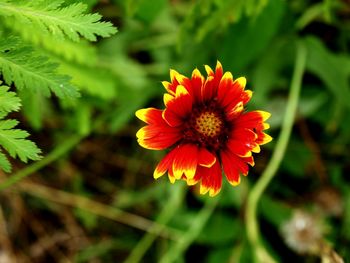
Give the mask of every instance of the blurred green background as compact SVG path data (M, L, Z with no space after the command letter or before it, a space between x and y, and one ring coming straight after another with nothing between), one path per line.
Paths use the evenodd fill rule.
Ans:
M302 42L307 50L306 64L296 118L287 150L277 174L259 201L258 215L263 243L271 255L279 262L320 262L320 254L299 250L284 241L294 239L308 242L308 230L319 232L321 236L346 262L350 260L350 90L349 86L350 66L350 2L346 0L292 0L205 0L197 1L175 0L85 0L90 11L99 13L119 29L117 34L93 43L81 42L72 51L66 46L42 46L34 44L35 48L43 50L59 63L59 71L72 77L71 83L80 88L81 97L73 101L45 97L38 93L26 93L21 95L23 110L15 116L20 119L22 127L31 133L31 139L42 149L45 163L26 172L29 176L0 193L0 262L253 262L253 250L246 237L244 216L248 194L266 166L274 149L284 115L296 54L296 42ZM162 108L163 80L169 80L169 69L173 68L188 77L196 66L204 74L204 64L215 67L217 59L222 62L225 71L231 71L234 77L246 76L248 88L254 91L248 110L262 109L272 113L269 134L276 138L255 157L256 164L238 187L232 188L226 181L220 194L212 199L198 194L198 189L185 187L183 181L172 185L165 176L156 181L152 178L153 170L165 153L146 150L138 146L134 134L143 124L133 116L137 109L151 106ZM298 210L307 213L315 222L301 234L286 224ZM14 174L22 173L27 166L12 160ZM0 179L13 176L0 171ZM79 1L66 0L65 5Z

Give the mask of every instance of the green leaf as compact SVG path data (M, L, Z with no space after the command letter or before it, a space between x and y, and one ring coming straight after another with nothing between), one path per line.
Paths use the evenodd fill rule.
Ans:
M8 173L11 172L12 168L10 163L5 155L5 154L0 151L0 168L4 171Z
M17 94L13 92L9 92L9 87L5 86L0 86L0 111L2 111L6 113L13 111L18 111L21 105L20 100L16 95Z
M21 46L18 40L12 37L13 38L4 39L0 40L0 72L3 76L6 83L10 86L13 82L19 89L27 88L33 91L37 91L46 96L50 96L50 90L56 94L59 98L74 98L79 96L78 90L69 83L69 78L68 76L56 74L57 64L51 62L45 57L41 56L35 52L32 51L29 47Z
M291 208L285 204L277 200L275 200L267 196L263 196L260 202L261 202L260 208L259 210L267 221L268 221L272 224L279 227L281 224L291 217L292 209L293 208ZM275 211L272 214L271 211Z
M229 248L223 247L225 248L220 248L213 250L210 251L206 261L208 263L226 262L230 262L229 260L233 250L231 249L233 248ZM236 257L235 259L237 259Z
M96 41L96 36L108 37L117 32L116 28L109 22L100 22L101 17L98 13L90 14L83 14L86 10L87 6L81 3L77 3L62 7L63 1L59 0L49 1L44 0L26 1L0 0L0 15L6 19L5 22L8 27L18 32L22 32L30 29L31 27L40 31L44 34L48 33L60 39L68 38L74 41L79 41L81 37L83 37L91 41Z
M217 213L210 217L205 227L205 231L202 231L197 238L197 242L214 245L219 245L225 243L232 243L233 240L237 240L242 238L243 234L242 227L238 219L239 218L234 218L225 214L221 213Z
M35 130L39 130L42 128L43 122L44 117L50 117L50 113L52 113L51 104L50 106L49 100L41 94L39 93L35 93L30 90L26 89L22 89L24 90L19 90L19 95L22 101L22 112L27 120L28 120L30 124ZM45 111L41 110L45 108Z
M164 8L166 6L167 2L166 0L155 0L151 1L147 0L142 0L139 4L137 8L136 16L140 18L142 20L148 23L152 22L155 18L155 17L159 15ZM133 1L128 0L130 7L133 3Z
M280 0L270 1L270 2L256 18L255 20L250 20L247 18L242 19L240 22L232 26L228 33L227 37L222 42L223 44L220 48L219 58L223 64L229 66L232 71L236 73L241 71L245 67L249 65L268 45L271 42L272 38L278 31L286 3Z
M21 105L21 102L14 92L10 92L8 87L4 86L0 86L0 146L8 152L11 157L15 158L18 156L23 162L27 162L28 159L37 160L41 158L40 154L41 152L39 148L31 141L26 139L29 134L25 131L18 129L13 129L18 123L18 121L13 119L5 120L2 119L7 116L8 113L14 111L18 111ZM0 168L6 172L11 172L11 165L6 156L0 149Z
M307 65L306 65L307 69L313 73L324 82L326 86L343 106L350 108L349 97L350 99L350 90L348 78L350 74L350 57L343 54L335 54L328 50L320 40L314 37L309 37L305 39L308 51Z
M73 76L71 82L77 86L82 90L80 91L85 91L89 94L103 99L110 100L115 98L116 94L115 80L109 72L96 68L91 68L77 65L73 63L66 63L62 62L59 68L59 71L64 74L70 74Z
M31 28L30 30L26 30L21 33L21 37L26 41L34 45L39 46L40 49L43 48L51 53L55 55L60 56L69 61L77 62L80 64L87 65L91 66L96 64L97 59L96 48L86 41L75 42L68 39L58 39L53 36L49 34L43 34L38 29Z
M0 123L0 145L8 152L11 157L15 158L18 156L21 161L26 162L30 159L33 160L39 160L41 151L32 141L26 139L29 135L29 133L23 130L17 129L12 129L18 124L18 120L2 120Z

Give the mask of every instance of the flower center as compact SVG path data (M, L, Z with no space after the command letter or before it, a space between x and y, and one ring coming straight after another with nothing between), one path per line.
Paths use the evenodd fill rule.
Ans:
M215 152L221 149L225 144L227 140L229 133L231 129L231 125L226 121L224 113L217 103L213 100L212 102L205 104L196 105L194 106L190 115L186 121L183 132L183 139L184 141L193 143L206 148L211 151Z
M207 111L202 113L195 119L195 129L200 133L205 136L210 137L215 137L219 135L221 130L222 122L221 118L214 112Z

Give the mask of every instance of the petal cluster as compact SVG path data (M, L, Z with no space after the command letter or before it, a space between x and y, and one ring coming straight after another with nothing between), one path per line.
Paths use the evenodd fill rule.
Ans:
M217 62L215 71L208 66L204 66L208 77L203 76L198 69L193 70L191 79L174 70L170 70L170 82L161 82L167 91L163 97L165 108L161 110L153 108L141 109L136 112L136 116L147 124L138 131L136 135L139 144L145 148L155 150L170 149L166 155L157 166L154 172L154 178L158 178L167 173L169 180L173 183L177 180L185 180L190 185L200 184L200 193L214 196L219 193L222 185L223 172L230 184L237 186L240 182L240 175L248 175L249 167L254 165L254 159L251 153L260 153L260 145L268 143L272 138L264 132L270 126L265 122L270 116L269 112L262 111L245 111L245 106L252 97L252 91L245 90L246 80L243 76L234 80L230 72L224 72L221 63Z

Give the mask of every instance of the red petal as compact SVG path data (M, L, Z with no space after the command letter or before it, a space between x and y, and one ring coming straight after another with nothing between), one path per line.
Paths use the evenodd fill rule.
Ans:
M161 111L157 110L152 110L148 112L153 114L141 114L141 117L151 124L142 128L135 134L138 139L138 143L143 147L148 149L159 150L167 148L175 144L178 140L182 138L181 129L177 128L170 127L163 119L164 118L159 118L159 114L161 117ZM140 114L138 110L137 114Z
M234 120L235 119L242 113L244 109L244 108L243 104L244 105L242 101L239 102L235 105L236 106L232 108L228 110L227 109L226 116L227 120L230 121Z
M173 184L173 182L174 184L176 180L173 173L172 167L173 166L169 167L168 174L169 181Z
M242 101L242 94L244 90L244 86L246 81L244 77L239 78L234 81L233 80L232 74L230 72L226 72L222 78L219 84L218 95L218 99L222 106L224 107L228 107L228 111L235 107L238 103Z
M216 85L217 87L223 75L223 69L221 64L218 60L217 62L215 72L215 74L213 71L209 66L205 65L205 69L208 75L208 77L211 76L214 78L215 87Z
M144 139L140 138L137 140L140 146L141 146L147 149L154 150L161 150L166 149L170 147L176 143L182 137L181 134L173 134L169 135L162 135L150 138Z
M199 149L198 160L198 164L205 167L209 167L213 166L216 161L216 159L215 155L214 155L206 149L205 148L201 148Z
M200 193L202 194L206 194L209 190L209 194L210 196L214 196L216 195L220 192L222 184L222 175L221 168L219 164L219 162L215 162L215 164L210 168L200 167L199 165L198 170L198 174L201 174L202 179L200 189Z
M257 135L251 130L244 127L234 127L234 128L231 133L230 136L231 139L239 140L247 142L253 142L257 139Z
M263 122L269 118L270 117L270 113L262 111L251 111L240 115L235 121L235 125L239 126L240 127L244 127L250 129L264 130L266 127Z
M176 96L173 100L169 100L167 103L167 107L163 115L164 119L172 126L176 126L183 122L181 121L191 112L192 108L193 100L192 102L192 97L188 92L183 86L179 85L177 88L176 92ZM172 115L177 115L177 118ZM169 113L168 111L172 112L173 114Z
M222 65L218 60L216 66L216 70L215 74L216 78L222 79L221 78L223 74L223 70Z
M251 156L252 153L251 152L252 149L246 146L244 142L237 140L230 140L227 145L227 146L231 152L240 157L246 157Z
M234 129L231 134L231 136L227 144L227 146L233 154L234 153L241 157L246 157L251 155L251 151L257 147L256 139L259 137L251 130L243 128L234 128Z
M169 109L167 107L163 112L162 118L163 116L163 118L169 126L174 127L175 127L179 126L183 124L183 119L178 115Z
M147 108L145 109L141 109L137 111L136 112L135 114L137 118L138 118L144 122L149 124L151 123L155 123L162 122L162 110L157 109L153 108Z
M205 83L202 87L202 95L203 101L206 101L211 100L215 97L216 97L217 90L217 86L214 85L214 79L211 75L210 77L208 77Z
M175 70L171 69L170 72L171 82L173 83L163 82L163 85L166 89L171 95L175 95L178 87L180 85L184 86L191 95L192 93L192 87L190 79L179 73Z
M205 69L207 73L208 77L211 76L215 77L214 76L214 71L211 69L212 68L207 65L205 65Z
M188 92L188 93L192 95L193 93L192 84L191 80L184 76L184 75L177 73L179 74L175 75L176 80L178 81L180 85L182 85Z
M155 179L159 178L167 172L171 166L173 162L174 157L177 151L177 148L175 148L175 149L169 152L159 163L156 168L153 175Z
M257 132L258 136L258 139L257 137L256 144L257 142L260 146L261 145L265 144L271 141L272 139L273 138L269 135L265 133L259 131Z
M198 69L195 69L192 73L192 79L191 77L193 95L194 100L195 100L198 102L202 102L202 97L201 93L202 87L204 84L204 78L201 74Z
M176 85L177 87L178 83L174 84L176 83L171 83L167 81L163 81L162 84L168 93L172 95L175 95Z
M198 148L196 145L190 144L186 144L178 146L178 150L173 162L172 167L174 174L175 178L178 179L182 178L183 173L188 179L192 179L195 175L198 162Z
M167 107L168 103L173 100L174 100L175 97L174 96L169 94L170 93L165 93L163 96L163 101L165 106Z
M221 152L221 158L223 166L224 171L228 181L234 186L238 185L240 182L240 174L241 172L244 176L248 174L249 168L246 162L250 162L250 164L253 160L252 157L246 157L244 158L236 156L236 155L228 150Z
M196 170L196 172L195 176L191 179L186 178L187 185L191 186L196 184L200 181L202 177L201 168L199 165Z
M165 88L171 95L175 95L177 86L179 85L179 83L175 77L175 75L179 74L176 70L170 69L170 75L171 83L167 82L168 81L163 81L162 83Z
M252 96L252 91L250 90L244 90L246 91L242 92L241 97L243 104L246 105L248 103Z
M214 84L217 88L218 86L220 81L223 75L223 69L221 64L218 60L217 62L214 76Z
M178 128L174 128L167 126L154 124L150 124L146 126L145 126L138 130L137 134L136 132L136 137L139 139L148 139L156 137L167 138L165 137L171 136L169 137L176 136L181 136L180 131Z
M251 157L245 157L241 158L242 160L248 164L253 167L255 164L253 156L249 156ZM243 175L248 175L246 174L245 174Z

